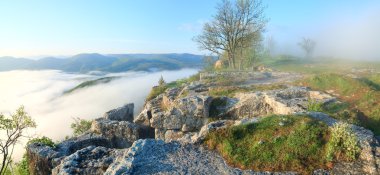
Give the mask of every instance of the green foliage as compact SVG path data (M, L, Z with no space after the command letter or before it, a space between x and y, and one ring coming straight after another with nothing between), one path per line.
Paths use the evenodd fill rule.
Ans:
M148 95L146 99L146 101L152 100L153 99L159 95L163 93L164 93L167 88L167 86L156 86L155 88L154 86Z
M27 156L28 155L24 154L22 160L20 162L13 164L12 163L12 168L11 170L9 166L8 168L4 174L7 175L28 175L30 174L28 164L29 166L28 158L27 160Z
M200 77L200 74L198 73L193 75L188 78L180 79L179 80L168 83L162 86L156 86L152 88L152 89L146 98L146 101L152 100L153 99L159 95L163 93L169 88L180 87L184 85L195 81L199 81Z
M356 160L361 150L358 144L358 141L356 136L352 131L351 129L347 123L336 123L331 130L331 137L328 143L327 148L327 159L331 161L335 158L342 159L351 160Z
M349 77L347 77L337 74L320 74L322 75L315 76L308 80L308 84L313 87L317 89L326 90L334 90L338 91L341 95L351 95L362 88L363 87L368 87Z
M104 77L102 78L101 78L93 80L86 81L81 83L73 88L68 90L64 92L64 94L68 94L78 90L81 89L88 87L94 86L100 84L105 84L117 78L120 78L118 77Z
M16 110L16 113L12 114L10 117L6 117L2 114L0 114L0 129L6 129L4 130L10 129L8 130L16 129L16 127L27 128L31 127L32 128L36 127L36 123L34 121L26 112L23 105Z
M74 118L74 123L72 123L70 127L73 129L74 136L78 136L85 133L90 129L92 124L92 120L87 120L78 118Z
M321 158L325 153L329 132L328 127L323 123L306 116L271 116L261 119L258 123L236 126L209 133L205 142L209 148L217 150L226 159L229 164L246 169L253 169L257 171L295 171L309 174L314 170L320 168L326 168L327 159Z
M309 99L308 102L307 110L310 111L319 112L323 112L323 103L319 102L315 100Z
M370 76L367 78L363 78L359 79L337 74L320 74L301 80L300 84L304 86L308 86L315 90L324 91L333 91L343 103L339 105L339 104L327 106L324 110L325 111L334 117L338 119L344 119L344 121L360 125L373 131L376 135L380 135L380 127L378 127L380 124L380 103L377 102L380 97L380 91L377 90L376 76ZM371 81L364 80L366 79L371 80Z
M349 103L345 102L332 102L334 103L329 103L323 106L323 112L330 115L332 117L341 121L342 121L358 125L360 125L359 116L357 115L359 115L357 110L351 108Z
M28 141L27 145L34 143L37 143L42 144L46 146L48 146L54 148L56 147L56 145L53 140L45 136L42 137L34 138Z
M6 117L2 114L0 114L0 132L1 130L0 137L1 137L0 142L0 150L2 163L1 165L0 174L3 174L7 172L12 161L11 159L13 151L14 146L18 143L20 138L26 136L24 133L26 129L31 128L35 128L36 124L32 118L28 115L23 106L22 106L17 109L15 113L8 117Z

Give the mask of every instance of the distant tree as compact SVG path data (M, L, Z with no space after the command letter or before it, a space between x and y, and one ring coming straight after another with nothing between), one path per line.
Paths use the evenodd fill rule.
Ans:
M276 45L276 42L273 36L270 36L266 38L266 51L268 55L268 56L272 57L274 53Z
M1 164L0 174L4 174L8 167L12 161L11 157L12 157L15 145L19 142L21 138L26 137L28 136L24 133L26 129L31 128L35 128L36 124L32 118L26 113L23 106L22 106L17 109L15 113L8 117L6 117L2 114L0 114L0 154L2 155L1 159L2 165Z
M158 84L160 87L164 86L166 84L165 79L164 81L162 74L158 82Z
M71 129L72 127L74 136L78 136L85 133L90 130L92 124L92 120L87 120L78 118L74 118L74 123L71 124Z
M309 38L303 38L300 43L297 44L305 51L305 57L307 58L311 58L315 48L316 44L317 43L313 40Z
M203 59L204 66L204 70L208 70L209 71L214 69L215 59L214 60L213 56L205 56Z
M200 49L207 50L212 52L220 56L225 53L227 56L228 64L230 68L236 69L238 65L236 56L242 49L249 48L253 42L258 42L257 40L261 34L266 24L266 20L264 17L264 7L261 0L236 0L233 5L230 0L223 0L222 3L217 6L217 12L212 21L207 23L204 25L202 34L193 39L199 44Z

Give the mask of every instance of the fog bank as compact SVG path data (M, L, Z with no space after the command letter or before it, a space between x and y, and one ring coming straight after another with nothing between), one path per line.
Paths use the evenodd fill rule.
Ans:
M184 78L196 73L196 69L185 69L176 71L165 71L153 73L139 72L129 72L113 74L108 74L101 76L82 74L69 74L54 70L42 71L18 71L0 72L0 112L7 116L10 112L14 112L20 105L24 105L26 110L35 120L38 125L36 129L29 131L29 134L36 136L47 136L56 141L61 140L66 136L73 135L70 126L74 117L89 119L94 119L100 117L108 110L119 107L127 103L135 103L135 114L142 108L144 101L152 86L156 85L161 74L167 82L169 82L180 78ZM81 89L66 95L62 95L64 91L72 88L85 81L100 78L106 76L121 76L121 78L112 81L106 84L100 84L90 87ZM23 152L19 146L15 156L19 158Z

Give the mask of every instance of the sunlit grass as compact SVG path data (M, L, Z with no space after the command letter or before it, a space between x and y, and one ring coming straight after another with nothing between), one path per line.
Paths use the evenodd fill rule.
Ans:
M337 74L322 74L311 77L305 79L300 82L301 85L310 87L313 89L327 92L328 91L338 95L339 100L343 102L339 104L330 104L325 107L324 111L330 114L334 117L338 119L343 119L351 123L358 124L367 128L373 131L376 135L380 135L380 100L380 91L376 88L380 85L371 80L370 82L362 80L366 77L359 79Z
M258 171L297 171L308 175L312 170L320 168L327 168L326 165L328 162L324 156L329 135L328 127L323 123L305 116L271 116L263 119L260 122L223 129L210 133L207 138L206 143L209 148L217 150L227 161L231 165L245 169L252 169Z

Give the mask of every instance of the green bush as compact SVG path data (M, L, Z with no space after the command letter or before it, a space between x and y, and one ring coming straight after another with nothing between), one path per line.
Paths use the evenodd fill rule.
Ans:
M78 118L74 118L74 123L71 124L71 128L73 129L74 136L78 136L85 133L90 129L92 124L92 120L87 120Z
M53 140L45 136L42 137L34 138L28 141L27 145L28 143L28 145L34 143L38 143L54 148L56 147L56 144L52 141Z
M146 98L146 102L147 101L151 100L155 98L159 95L163 93L164 93L167 88L167 86L156 86L155 88L154 86Z
M319 112L323 112L323 103L319 102L315 100L309 99L308 102L307 110L310 111Z
M165 80L164 81L162 74L158 82L158 86L165 86L166 83Z
M348 124L340 122L334 125L331 130L331 137L328 143L327 148L327 159L331 161L335 158L342 159L351 160L349 161L355 160L358 156L361 150L358 144L357 138L355 134L354 134Z

